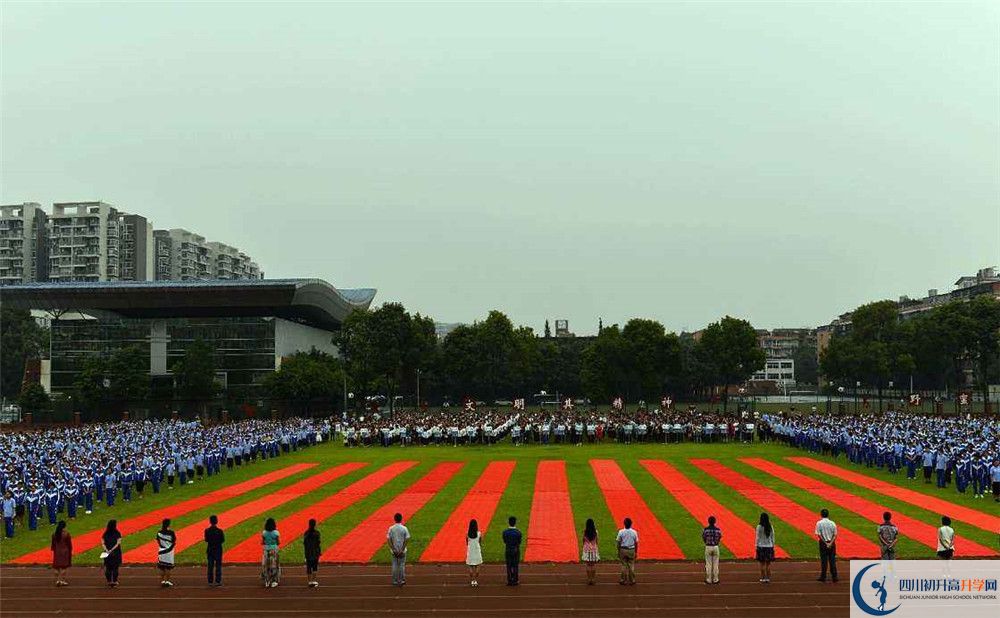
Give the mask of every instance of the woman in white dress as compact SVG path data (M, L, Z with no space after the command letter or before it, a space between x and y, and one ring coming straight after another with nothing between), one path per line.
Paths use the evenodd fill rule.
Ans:
M475 587L478 586L478 578L479 568L483 561L481 547L481 540L483 533L479 531L477 520L471 519L466 537L467 550L466 563L469 568L471 586Z

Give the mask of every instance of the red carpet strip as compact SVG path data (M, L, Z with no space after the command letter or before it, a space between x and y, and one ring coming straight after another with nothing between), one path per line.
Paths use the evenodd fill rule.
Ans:
M935 513L947 514L955 520L963 522L993 533L1000 532L1000 518L975 509L963 506L891 483L880 480L867 475L854 472L837 465L830 464L808 457L786 457L791 461L814 470L830 475Z
M667 462L658 460L641 460L640 462L659 483L697 520L705 527L709 516L715 515L719 527L723 531L722 545L729 549L736 558L746 559L755 557L755 525L751 525L729 510ZM775 546L775 555L779 558L789 558L788 554L779 546Z
M757 504L766 512L804 533L811 538L815 538L815 523L819 518L818 514L787 498L754 480L735 471L712 459L689 459L690 462L717 480L730 487ZM874 542L840 526L837 547L839 556L845 558L876 558L881 554L878 545Z
M388 465L358 480L337 492L277 522L281 533L281 542L284 547L301 537L308 525L309 519L316 519L319 524L368 496L402 473L416 465L417 461L399 461ZM261 558L261 541L259 531L225 552L224 557L227 562L259 562Z
M640 554L643 559L684 559L683 553L675 541L635 489L618 464L613 460L591 459L590 464L597 483L616 524L621 525L625 517L632 519L634 527L640 535Z
M162 519L177 517L241 495L314 467L316 463L298 463L198 496L128 519L118 521L117 525L120 532L125 536L161 524ZM79 554L98 547L105 528L103 527L80 534L73 534L73 554ZM11 560L16 564L29 564L50 563L53 555L47 547ZM106 516L114 516L114 509L101 508L99 512L100 518L106 522ZM182 495L192 486L186 486L177 495ZM165 482L160 489L162 493L168 492ZM79 518L75 525L82 524Z
M891 509L822 482L770 461L758 458L740 458L741 462L772 475L794 486L807 491L878 524L883 521L882 514ZM937 549L937 527L894 511L892 520L898 527L901 535L915 540L935 550ZM965 539L958 539L955 545L957 556L997 556L997 551Z
M538 462L524 558L525 562L574 562L579 560L576 534L569 494L565 461L546 460Z
M405 522L417 512L441 490L464 465L464 462L445 462L437 465L427 474L356 526L351 532L339 539L321 555L321 560L328 562L357 563L367 563L380 548L386 545L386 531L393 523L393 515L398 512L402 514Z
M476 519L480 530L487 531L500 499L506 488L516 464L514 461L493 461L487 466L482 474L425 549L420 558L420 562L464 562L466 555L465 533L470 519Z
M252 517L266 515L269 510L303 496L333 481L366 465L362 463L345 463L329 469L251 501L217 514L219 519L219 524L223 529L234 526ZM208 525L207 521L199 521L176 531L175 553L179 553L191 546L204 541L203 532ZM156 563L158 555L158 546L155 539L124 553L123 559L124 563Z

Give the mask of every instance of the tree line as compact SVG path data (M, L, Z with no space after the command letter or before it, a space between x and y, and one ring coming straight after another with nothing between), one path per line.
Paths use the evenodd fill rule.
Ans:
M888 300L861 305L851 313L849 328L844 332L835 334L820 358L821 369L828 382L853 388L859 381L863 388L881 395L892 381L894 389L908 389L912 378L914 391L949 391L964 390L970 385L988 401L988 384L1000 383L1000 301L988 295L982 295L965 302L951 302L902 320L896 303Z

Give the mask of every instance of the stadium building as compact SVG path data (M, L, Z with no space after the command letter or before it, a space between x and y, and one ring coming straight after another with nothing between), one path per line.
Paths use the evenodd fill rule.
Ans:
M0 303L47 314L51 331L49 360L42 362L40 381L49 392L69 392L87 357L106 356L126 347L137 346L148 360L148 371L153 378L171 379L170 368L192 342L202 340L213 346L219 381L227 387L257 385L265 375L278 369L284 356L314 349L337 355L332 338L350 311L368 308L374 297L375 289L339 289L320 279L279 279L269 280L147 281L36 283L6 286L0 290Z

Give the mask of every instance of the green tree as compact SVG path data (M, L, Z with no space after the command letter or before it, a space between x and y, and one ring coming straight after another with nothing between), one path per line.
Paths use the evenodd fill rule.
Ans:
M0 308L0 395L10 398L18 397L24 377L25 363L26 359L39 358L47 343L47 331L39 326L28 310L16 309L3 304Z
M74 382L74 389L77 403L86 411L98 418L111 418L114 412L122 412L128 405L145 402L150 388L149 361L148 355L139 348L132 346L115 351L108 357L99 356L88 358L84 363Z
M621 328L616 324L604 328L591 344L583 351L581 365L581 382L584 393L595 402L607 402L618 395L625 395L626 384L627 344L622 335Z
M728 409L728 392L729 386L743 383L765 365L765 352L760 348L756 331L749 322L728 316L718 322L712 323L704 330L699 344L704 352L704 357L717 384L723 386L723 396L724 410Z
M799 346L793 356L796 379L799 384L806 384L817 385L819 377L819 364L817 350L815 346L811 344L802 342Z
M342 392L344 377L344 365L338 358L314 350L310 352L300 352L284 358L279 369L263 378L263 387L271 399L276 400L298 412L310 412L315 405L333 408L340 399Z
M36 414L49 409L51 404L50 397L42 385L36 382L25 382L18 396L17 401L23 412Z
M175 379L177 393L183 399L201 406L216 395L219 389L215 374L216 368L212 346L201 340L195 340L185 351L184 356L173 363L171 370Z

